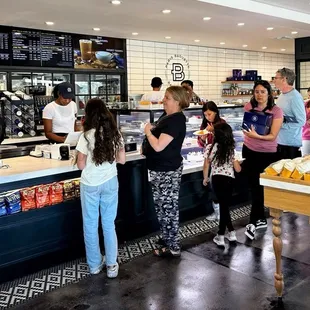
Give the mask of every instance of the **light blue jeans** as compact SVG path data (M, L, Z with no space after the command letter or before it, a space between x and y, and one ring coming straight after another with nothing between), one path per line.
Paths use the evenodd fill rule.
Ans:
M115 219L117 214L118 198L118 180L116 175L115 177L98 186L90 186L80 183L80 193L82 209L83 221L84 238L87 262L91 272L95 271L102 264L102 259L99 242L98 226L99 224L99 211L101 216L101 222L103 231L106 262L107 266L115 265L117 261L118 247L118 243L115 228Z

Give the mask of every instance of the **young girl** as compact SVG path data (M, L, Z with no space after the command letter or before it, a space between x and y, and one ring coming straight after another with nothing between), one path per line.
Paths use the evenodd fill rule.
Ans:
M107 277L112 278L117 277L119 267L117 261L118 245L114 222L117 214L118 198L118 183L116 162L123 164L125 163L125 154L123 140L112 115L106 107L103 101L99 99L92 99L87 102L85 113L85 120L83 124L84 132L80 137L77 147L77 166L82 171L81 178L80 193L82 209L84 238L87 262L89 266L91 274L98 274L106 263L107 269ZM99 214L100 212L104 239L106 262L100 251L98 230Z
M198 145L204 148L208 145L213 143L214 133L214 125L221 123L226 123L226 121L219 116L219 110L216 104L212 101L208 101L208 102L204 104L202 108L203 116L203 120L201 125L200 130L206 129L209 133L207 135L201 136L198 137ZM219 204L215 196L213 199L212 204L214 212L210 215L205 218L210 221L219 220L220 216L219 211Z
M205 187L208 182L208 177L209 167L211 164L211 174L213 189L214 190L220 205L220 218L218 234L214 237L213 241L220 246L225 246L224 237L226 226L228 229L228 233L227 237L229 241L233 242L237 240L235 231L232 224L229 209L231 203L233 190L233 179L235 178L234 171L239 172L241 171L241 167L234 154L235 143L231 127L226 123L221 123L214 126L214 139L213 143L208 145L204 155L205 159L204 163L203 172L204 177L203 184Z

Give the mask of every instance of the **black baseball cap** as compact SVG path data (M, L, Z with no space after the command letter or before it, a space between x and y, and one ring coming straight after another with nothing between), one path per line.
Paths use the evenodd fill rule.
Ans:
M74 91L73 87L70 83L66 82L63 82L57 85L58 90L58 94L62 96L65 99L73 99L74 95Z

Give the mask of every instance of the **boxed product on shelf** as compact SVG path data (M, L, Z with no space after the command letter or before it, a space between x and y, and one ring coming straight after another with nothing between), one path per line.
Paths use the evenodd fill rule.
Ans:
M78 198L80 197L80 179L76 179L72 182L74 182L75 193L75 197Z
M30 187L32 188L25 188L20 190L21 202L21 207L22 211L27 211L32 209L36 209L36 196L35 187Z
M50 195L49 197L50 184L46 184L44 185L40 185L35 187L36 199L36 207L38 208L42 208L46 206L50 205Z

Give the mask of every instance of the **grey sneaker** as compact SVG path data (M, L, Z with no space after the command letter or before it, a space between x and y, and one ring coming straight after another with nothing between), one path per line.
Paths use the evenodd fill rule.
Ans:
M267 228L268 225L266 219L261 219L257 221L256 224L256 230L260 229Z
M213 239L214 243L215 243L219 246L223 246L225 247L224 235L219 235L217 234Z
M225 238L226 238L231 242L235 242L237 241L236 232L234 231L230 231L226 236L225 234Z
M105 265L105 256L102 256L102 261L100 265L96 268L95 269L90 271L91 274L95 275L100 273Z
M118 275L119 268L119 264L117 262L116 265L107 266L107 277L110 278L116 278Z

